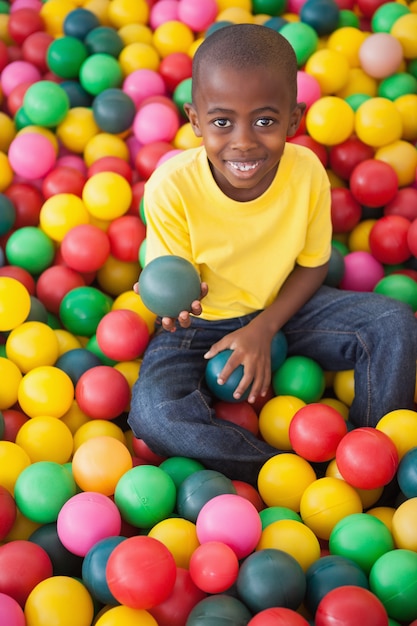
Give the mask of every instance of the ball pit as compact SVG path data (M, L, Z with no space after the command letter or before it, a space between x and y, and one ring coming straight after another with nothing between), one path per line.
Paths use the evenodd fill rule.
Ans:
M417 618L414 587L416 542L414 457L417 413L399 408L381 419L376 430L387 436L397 451L398 465L392 448L353 450L349 461L341 454L351 439L344 433L339 451L340 479L332 496L319 479L324 474L322 432L311 445L312 430L297 432L296 412L322 401L324 378L348 411L354 395L352 370L329 377L312 363L301 372L284 355L280 362L274 388L265 403L249 408L219 400L219 417L239 423L267 442L292 454L275 456L260 470L256 489L208 471L194 459L162 458L132 439L126 423L131 387L140 370L140 358L153 332L155 316L131 289L144 265L146 227L142 204L143 184L157 166L177 151L198 145L182 108L191 98L191 59L203 36L231 22L255 22L279 30L293 45L298 61L298 97L308 105L296 142L313 149L328 171L332 187L332 222L340 253L330 281L341 289L372 290L406 302L417 312L416 263L417 185L416 4L370 0L290 0L286 3L267 0L144 0L134 3L123 0L48 0L18 0L0 5L0 381L0 449L0 560L9 549L12 554L3 570L9 578L22 559L24 575L16 592L0 581L0 620L13 626L47 626L58 621L64 626L137 626L209 626L227 618L231 624L306 624L309 619L326 626L336 619L345 623L413 623ZM265 526L258 550L236 566L236 556L217 536L199 545L195 527L202 531L205 507L220 497L234 500L246 496ZM86 556L69 552L57 534L57 518L75 491L115 497L114 537L92 539L91 553L81 527L71 536L59 527L69 546ZM292 551L308 575L302 614L296 612L305 580L286 560L287 587L296 599L278 599L282 607L263 608L272 596L263 546ZM113 593L102 572L115 546L125 544L124 530L137 535L144 529L158 542L158 550L148 547L148 587L140 589L126 563L133 553L126 545L111 566ZM393 507L378 507L378 498L396 477L402 494ZM384 554L389 538L384 530L369 531L371 517L389 527L396 546ZM136 468L150 481L152 469L160 469L152 488L144 495ZM244 524L229 519L216 529L229 529L242 538ZM370 592L357 566L343 557L352 555L370 575ZM106 606L93 617L95 602L122 605ZM222 593L237 585L240 599ZM322 580L324 559L334 559ZM337 553L320 558L319 546ZM216 511L221 518L228 517L226 504ZM358 538L368 538L366 549L358 549ZM157 552L163 554L164 566L154 564ZM94 524L105 522L95 509ZM136 558L143 559L145 553L134 547ZM344 589L333 594L331 582ZM138 484L142 497L131 495ZM330 498L339 505L330 512ZM145 511L143 497L152 505Z

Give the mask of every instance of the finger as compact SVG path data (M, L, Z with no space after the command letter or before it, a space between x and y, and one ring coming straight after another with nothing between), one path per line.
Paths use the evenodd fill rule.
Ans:
M161 321L162 322L162 326L166 331L170 332L174 332L176 327L175 326L175 321L177 321L173 318L167 317L163 317Z
M187 328L191 325L191 320L190 316L187 311L183 311L179 313L178 319L179 323L182 328Z

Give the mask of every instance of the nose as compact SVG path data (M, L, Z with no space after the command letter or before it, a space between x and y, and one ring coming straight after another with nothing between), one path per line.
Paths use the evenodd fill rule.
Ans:
M256 147L257 143L254 130L251 124L240 124L235 126L231 142L231 146L235 149L244 152L246 152Z

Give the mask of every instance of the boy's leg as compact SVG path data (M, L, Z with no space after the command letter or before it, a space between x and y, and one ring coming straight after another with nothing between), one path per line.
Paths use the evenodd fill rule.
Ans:
M288 341L289 353L307 356L315 360L327 371L354 370L355 386L355 396L350 411L349 419L355 426L375 426L381 417L392 410L401 409L414 409L414 394L416 379L417 339L417 320L409 306L396 300L374 293L358 293L323 286L312 298L290 321L283 329Z
M247 323L247 317L222 323L205 322L200 319L194 320L190 329L178 329L172 334L160 329L152 339L145 353L138 380L133 387L131 406L128 422L135 436L143 439L154 452L166 456L184 456L200 460L205 467L219 471L234 479L242 480L255 484L259 470L266 460L280 452L257 438L248 431L234 424L215 417L211 395L205 383L205 368L207 361L202 357L210 346L238 326Z

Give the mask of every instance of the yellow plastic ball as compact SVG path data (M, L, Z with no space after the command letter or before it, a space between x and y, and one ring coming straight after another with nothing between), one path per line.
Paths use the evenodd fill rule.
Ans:
M117 296L129 289L137 280L140 270L140 266L139 262L124 262L110 255L109 257L97 273L97 281L100 287L109 294L113 296Z
M132 469L132 457L128 449L125 444L111 436L97 436L89 439L79 446L73 455L72 466L72 470L74 478L78 486L84 491L94 491L109 496L113 495L117 484L120 479L128 470Z
M148 611L141 609L134 609L123 605L118 606L113 606L99 615L98 619L94 622L94 626L158 626L158 623Z
M85 414L80 408L76 400L74 398L69 409L60 419L63 423L67 425L73 435L74 435L79 428L90 420L90 417Z
M346 101L336 96L324 96L312 104L308 110L306 116L306 128L311 137L323 145L331 146L341 143L350 137L354 128L355 115L353 110Z
M122 50L118 58L119 63L125 77L137 70L146 69L157 71L160 64L160 58L159 54L155 48L151 43L139 42L134 42L125 46Z
M61 356L66 352L70 350L77 349L82 347L80 342L73 334L68 331L64 329L59 328L53 330L57 338L58 342L59 356Z
M378 149L375 153L374 158L390 164L397 174L399 187L403 187L411 185L415 182L416 178L417 162L417 150L410 142L400 139Z
M53 365L58 358L59 354L58 342L55 334L52 328L45 323L37 321L30 321L22 324L10 332L6 341L6 351L7 357L17 365L21 372L26 373L36 367L47 365Z
M90 626L92 622L94 613L94 606L92 598L83 583L75 578L68 576L52 576L41 581L34 587L27 598L24 609L27 626L43 626L55 624L61 626Z
M375 219L365 219L367 220L360 221L352 230L349 234L347 242L348 247L351 252L356 251L365 251L370 252L369 238L370 232L377 220Z
M129 150L124 140L116 135L109 133L99 133L90 138L85 145L83 157L88 168L96 161L103 157L110 156L118 157L128 162L129 160Z
M116 424L107 420L96 419L92 419L80 426L74 434L74 453L85 442L94 437L105 436L113 437L124 444L126 443L126 439L122 429Z
M0 357L0 380L2 381L0 387L0 411L12 407L17 401L18 388L22 378L22 372L14 362L4 357Z
M18 393L18 401L24 413L30 417L35 417L41 415L48 415L59 418L63 416L70 408L74 395L74 387L70 377L65 372L54 366L40 366L34 368L24 376L19 386Z
M394 514L396 510L394 507L382 506L378 506L380 507L375 507L368 510L365 512L368 514L378 518L386 525L388 529L392 532L392 519Z
M136 23L143 24L147 23L149 16L149 4L144 0L136 0L133 2L130 0L112 0L108 5L108 17L112 25L116 28L120 28L128 24Z
M321 398L320 403L324 404L331 407L335 409L342 415L345 420L347 420L349 415L349 408L346 404L339 400L335 398ZM333 380L334 382L334 378L333 376Z
M371 77L360 68L351 68L348 73L347 80L344 85L336 94L338 97L346 99L347 97L358 94L363 94L374 98L377 94L378 88L378 84L377 80Z
M263 529L260 540L255 550L271 549L275 549L283 551L292 556L300 565L304 572L316 561L320 558L321 552L320 544L316 536L310 528L301 522L291 519L274 521Z
M313 531L318 538L328 540L335 525L346 516L363 512L362 502L358 493L351 485L337 478L329 477L324 477L317 480L306 488L301 498L300 507L300 514L304 523Z
M92 109L85 107L73 107L68 112L65 118L56 128L56 135L63 146L72 152L79 154L83 153L89 141L101 131L95 121Z
M48 0L48 2L43 3L39 11L39 12L44 24L44 30L49 34L55 37L63 36L63 28L65 19L68 14L69 13L77 8L77 4L69 0Z
M26 451L14 442L4 441L0 441L0 484L6 488L13 496L14 492L14 488L17 478L23 470L31 464L31 460Z
M417 94L406 94L397 98L394 103L401 116L403 129L402 139L412 142L417 142Z
M372 489L361 489L355 488L361 500L363 509L367 509L374 505L380 498L383 492L383 487ZM339 469L337 465L336 459L333 459L328 465L326 469L325 476L339 479L344 480L343 476L340 473Z
M0 111L0 151L6 153L12 141L16 135L16 127L14 122L12 118L4 112Z
M377 148L394 142L400 139L402 135L402 121L400 113L393 102L387 98L377 97L364 101L358 108L356 112L354 129L359 139L364 143L372 147Z
M140 370L141 364L141 360L135 360L131 361L125 361L119 362L114 365L114 369L118 370L125 378L129 385L130 389L131 389L138 378Z
M0 279L0 331L9 331L15 328L24 322L29 314L31 306L30 294L25 286L19 281L13 278L1 276Z
M14 45L13 39L11 37L9 33L8 22L9 24L9 14L7 13L4 13L0 14L0 40L4 42L7 46L12 45Z
M216 21L224 21L231 22L237 24L249 23L253 23L254 19L251 11L246 9L242 7L230 7L224 9L217 14Z
M125 46L134 43L139 43L152 44L152 36L153 38L152 30L147 25L143 24L130 23L123 26L119 28L118 33L122 40Z
M160 57L164 58L172 53L182 52L186 54L194 41L194 33L186 24L177 20L171 20L161 24L154 29L153 39L153 43Z
M4 191L9 187L12 182L14 177L14 173L11 167L7 156L4 152L0 152L0 192Z
M217 6L218 4L219 11L223 11L230 8L239 8L244 10L248 12L252 12L252 4L251 0L216 0Z
M194 132L190 123L186 121L186 123L180 126L173 140L173 144L174 148L184 150L190 148L197 147L202 145L202 138L196 136Z
M85 183L82 194L82 199L88 212L94 217L106 220L112 220L123 215L129 210L132 199L132 192L131 187L125 177L118 173L117 172L100 172L90 177Z
M73 439L72 434L67 425L59 419L47 415L34 417L23 424L16 435L16 444L20 445L26 452L30 458L32 463L46 461L62 464L66 463L70 460L73 449Z
M354 397L354 370L346 370L342 371L336 372L334 379L333 387L336 397L347 406L350 407L352 404Z
M362 44L369 35L370 34L353 27L347 26L335 30L330 34L327 40L327 47L331 50L336 51L344 55L347 59L349 64L352 68L356 68L360 66L359 54L359 50Z
M180 518L169 518L156 523L147 534L165 545L169 550L173 556L177 567L188 569L191 557L193 553L200 544L197 536L196 527L194 523L188 520Z
M392 533L395 545L397 549L403 549L417 552L417 526L415 522L417 518L417 497L406 500L396 510L392 518Z
M88 224L90 221L89 213L82 199L77 195L70 193L60 193L50 197L45 201L40 210L39 221L42 230L52 239L57 242L62 242L65 236L73 227L84 224Z
M93 13L99 19L101 26L110 26L110 21L108 17L108 10L109 0L85 0L82 5L83 8Z
M401 16L395 21L391 29L390 34L398 40L402 45L404 57L409 60L417 58L417 13L410 12L410 13Z
M119 294L112 303L112 310L125 309L131 310L137 313L146 323L151 335L154 331L155 327L156 314L150 311L144 304L139 294L137 294L131 289Z
M381 431L390 437L396 447L400 461L408 451L417 446L417 412L409 409L396 409L384 415L377 423L376 429Z
M346 56L335 50L325 49L315 51L308 59L305 65L305 72L315 78L319 84L322 95L334 94L343 88L348 80L350 67Z
M270 459L262 466L258 475L258 490L261 497L267 506L282 506L290 509L299 513L301 498L306 488L316 480L316 475L314 470L308 461L297 455L289 453L283 453L275 456Z
M305 405L304 401L294 396L277 396L268 400L262 408L259 415L259 430L265 441L275 448L288 451L292 450L292 446L289 437L289 427L295 413Z
M34 522L33 520L30 520L25 516L17 508L17 513L16 518L14 524L12 528L7 535L3 541L8 542L19 540L28 540L31 536L42 524Z

